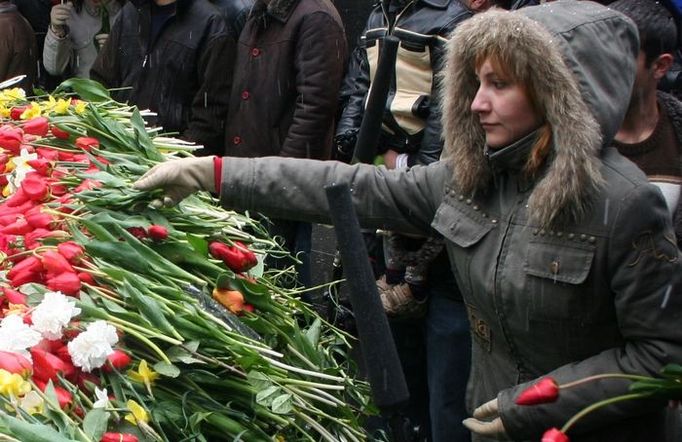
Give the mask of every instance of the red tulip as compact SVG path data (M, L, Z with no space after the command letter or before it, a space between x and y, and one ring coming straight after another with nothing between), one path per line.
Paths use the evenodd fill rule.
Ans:
M72 402L73 398L71 393L63 388L52 384L55 392L61 409L67 408ZM45 391L47 387L47 381L34 380L35 383L41 391ZM56 379L53 379L53 382L56 382Z
M68 235L63 231L57 230L53 230L53 231L41 228L38 228L24 235L24 242L25 248L31 250L41 245L39 241L45 238L56 237L62 237Z
M39 158L45 159L51 161L57 161L59 158L59 151L54 150L49 148L38 148L37 147L36 152L38 154Z
M235 242L235 246L229 246L225 244L217 242L214 242L209 245L209 251L211 255L219 259L223 260L226 265L233 271L238 273L246 271L253 267L257 264L257 259L255 254L251 251L241 242Z
M95 180L90 179L86 179L81 182L81 184L76 187L73 191L73 193L78 193L82 191L89 190L102 187L102 182Z
M0 368L14 374L18 374L23 377L26 378L33 372L33 367L30 361L22 355L17 353L5 351L0 351Z
M544 433L542 437L541 442L571 442L567 435L556 428L551 428Z
M72 359L67 346L62 343L61 342L61 346L53 351L54 356L55 355L63 361L69 364L73 364Z
M246 303L243 306L243 310L251 313L255 311L255 307L253 305Z
M22 206L26 203L30 201L29 197L25 193L23 188L21 186L17 191L4 201L3 205L5 205L8 207L17 207ZM9 213L3 210L4 215Z
M46 177L51 175L52 171L54 167L54 162L50 160L43 158L37 158L39 159L28 160L27 163L30 166L39 174Z
M126 229L127 231L138 239L141 240L147 238L147 232L144 227L130 227Z
M8 287L2 287L3 293L9 303L17 305L27 305L27 296L20 292L15 290Z
M43 270L41 261L38 258L31 256L14 265L11 270L7 274L7 278L13 286L17 287L29 282L39 282L42 278L40 274Z
M82 247L76 243L72 241L67 241L57 245L57 249L59 253L67 259L70 263L74 264L78 264L84 254L84 251Z
M533 405L552 402L557 400L559 393L559 387L555 380L549 377L545 377L530 386L520 393L514 402L518 405Z
M51 128L52 135L57 138L66 140L70 137L69 133L61 129L58 126L54 125Z
M75 273L75 271L67 259L63 255L56 251L49 251L41 254L43 268L47 271L48 278L53 278L65 272L71 273Z
M30 351L33 361L34 374L33 375L34 379L45 382L52 380L56 382L58 379L58 374L61 373L64 377L76 374L76 369L72 364L62 360L58 356L36 347L32 347Z
M44 117L36 117L29 120L23 124L23 129L26 134L36 135L43 137L47 135L49 128L49 120Z
M84 272L80 272L79 271L78 276L82 283L85 283L91 285L95 285L97 284L94 278L90 273Z
M132 362L132 358L126 353L121 350L114 350L114 352L107 357L107 363L102 367L103 371L108 373L113 371L112 367L120 371L128 366Z
M25 215L25 220L34 230L39 228L44 229L48 229L53 226L56 222L53 216L49 214L42 212L39 209Z
M81 287L81 280L75 272L65 272L46 280L46 286L51 290L56 291L60 291L66 295L77 297L79 296Z
M0 216L0 225L5 226L6 226L13 223L18 220L19 214L13 213L15 214L1 215Z
M49 187L44 177L37 174L33 174L25 176L21 183L21 187L30 200L39 202L45 200L49 194Z
M11 152L12 154L17 155L20 153L20 150L23 139L23 134L21 130L12 126L8 125L0 126L0 147L1 147Z
M139 442L138 438L134 435L129 433L118 433L108 432L104 433L100 441L101 442Z
M167 228L163 226L154 224L150 226L147 231L149 237L156 241L162 241L167 239L169 234Z
M12 108L11 107L10 116L12 120L19 120L24 111L29 107L27 106L17 106Z
M24 235L34 230L34 228L29 224L25 218L18 218L17 220L10 224L0 228L0 233L8 235Z
M94 148L98 148L100 144L98 139L90 137L78 137L75 142L76 147L84 150L89 152Z

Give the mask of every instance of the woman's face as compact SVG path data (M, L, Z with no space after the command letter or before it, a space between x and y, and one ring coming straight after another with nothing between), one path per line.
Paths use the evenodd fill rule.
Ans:
M490 59L486 59L476 71L480 84L471 106L471 110L479 116L480 123L486 135L486 143L490 148L497 149L509 145L530 133L541 125L542 120L534 108L524 88L519 84L511 81L503 74L495 70Z

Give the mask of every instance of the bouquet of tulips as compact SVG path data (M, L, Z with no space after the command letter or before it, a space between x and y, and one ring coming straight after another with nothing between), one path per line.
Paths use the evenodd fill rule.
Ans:
M139 109L112 101L107 91L94 82L72 78L51 95L29 99L18 89L0 91L0 377L0 440L63 442L67 441L292 440L358 441L366 439L361 419L375 409L369 404L367 384L355 379L347 354L349 337L325 322L289 291L279 288L277 280L285 274L263 270L262 259L266 253L284 253L247 214L223 211L210 194L195 194L174 208L154 207L155 193L135 191L130 184L153 165L166 159L191 155L194 145L160 134L160 129L147 127Z

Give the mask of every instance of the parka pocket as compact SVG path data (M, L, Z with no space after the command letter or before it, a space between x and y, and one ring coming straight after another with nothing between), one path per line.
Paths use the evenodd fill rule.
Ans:
M591 270L595 252L594 246L583 244L567 244L530 242L528 246L524 267L526 278L525 290L529 300L529 313L530 319L546 319L571 321L583 317L590 295L589 284L584 284L587 280Z
M448 240L461 247L466 248L473 246L481 240L492 228L491 224L472 218L445 201L439 206L431 226L444 236Z

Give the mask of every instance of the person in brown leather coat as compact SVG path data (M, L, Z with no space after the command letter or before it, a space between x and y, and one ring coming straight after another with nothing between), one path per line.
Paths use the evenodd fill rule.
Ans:
M26 75L26 77L18 86L23 88L29 92L34 83L36 67L36 43L34 34L30 25L26 20L17 10L16 6L7 1L0 1L0 81L20 75Z

